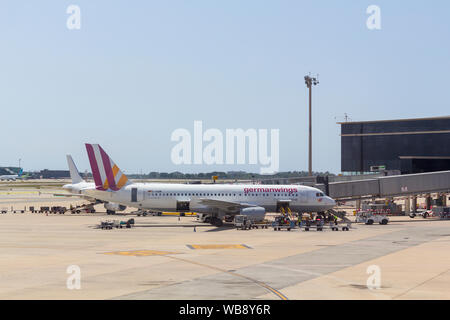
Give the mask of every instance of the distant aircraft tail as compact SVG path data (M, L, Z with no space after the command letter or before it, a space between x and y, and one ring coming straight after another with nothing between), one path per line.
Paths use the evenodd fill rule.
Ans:
M21 177L23 173L23 169L21 167L18 173L18 177Z
M72 184L76 184L82 182L83 180L80 175L74 162L71 156L69 155L67 155L67 161L70 173L71 181L72 179Z
M114 191L120 190L123 187L129 183L127 176L123 173L101 147L100 145L96 144L86 144L86 148L88 155L92 172L97 190L101 190L105 191L110 189Z

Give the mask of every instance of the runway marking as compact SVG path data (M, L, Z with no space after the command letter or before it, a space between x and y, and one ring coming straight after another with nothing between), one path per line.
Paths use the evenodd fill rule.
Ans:
M197 262L182 258L173 256L170 256L166 255L166 257L171 259L180 261L188 263L207 268L225 273L226 273L232 276L240 278L245 279L258 285L264 288L272 293L282 300L288 300L288 298L283 294L279 291L263 282L249 277L244 275L233 272L217 267Z
M193 249L250 249L252 248L244 244L209 244L207 245L186 245L188 248Z
M0 195L8 195L25 194L39 194L39 192L37 191L0 191Z
M133 251L127 251L107 252L103 254L112 255L132 256L150 256L157 255L162 256L172 254L178 254L174 252L169 252L150 250L135 250Z
M450 269L449 269L445 271L440 273L435 276L428 279L409 289L400 294L397 295L392 298L394 300L406 294L423 285L428 282L433 280L441 276L450 271Z
M249 277L217 267L201 263L178 257L170 255L177 253L149 250L138 250L134 251L128 251L108 252L104 254L113 255L138 256L145 256L158 255L166 257L175 260L199 266L211 269L217 271L221 272L226 273L234 277L245 279L258 285L264 288L275 295L282 300L288 300L288 298L279 291L275 289L263 282ZM149 252L151 254L145 254Z

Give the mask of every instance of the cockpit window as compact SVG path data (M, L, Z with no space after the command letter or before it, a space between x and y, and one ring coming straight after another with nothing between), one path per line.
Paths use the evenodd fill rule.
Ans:
M323 197L326 196L322 193L316 193L316 197Z

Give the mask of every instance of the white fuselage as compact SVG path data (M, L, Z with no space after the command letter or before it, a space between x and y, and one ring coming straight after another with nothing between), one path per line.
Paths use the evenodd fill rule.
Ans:
M265 208L267 212L276 212L280 203L287 204L293 212L320 212L328 210L335 206L335 201L329 197L325 196L320 190L311 187L295 185L240 185L224 184L202 185L174 184L132 183L117 191L104 191L96 190L92 187L83 189L82 193L101 200L119 203L128 206L157 211L179 211L179 204L188 202L190 211L202 213L212 213L217 212L209 206L204 204L204 199L221 201L240 204L247 204Z
M20 177L17 175L3 175L1 176L0 177L0 181L14 181Z
M95 184L93 183L82 181L83 182L68 184L64 185L62 188L71 192L75 194L85 195L85 191L88 190L95 190Z

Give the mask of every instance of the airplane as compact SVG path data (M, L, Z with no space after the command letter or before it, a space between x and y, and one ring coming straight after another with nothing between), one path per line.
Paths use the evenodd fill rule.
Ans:
M0 177L0 181L16 181L16 179L21 179L23 174L23 170L21 167L18 173L19 174L5 175L1 175Z
M94 198L106 201L111 201L142 209L157 211L198 212L204 217L203 221L210 223L215 226L221 226L224 219L238 215L246 215L254 221L262 221L265 217L266 212L276 212L290 208L293 212L324 212L334 207L336 203L333 199L327 196L320 190L312 187L296 185L250 185L228 184L192 185L184 184L144 183L133 183L127 177L99 145L86 143L86 148L96 188L85 189L84 192Z
M77 168L71 156L67 154L67 161L72 182L72 183L64 185L62 188L70 192L71 193L67 193L53 194L56 196L76 197L80 197L91 202L95 204L104 202L104 206L107 211L107 214L114 214L118 211L122 211L126 209L126 206L120 204L107 201L103 201L90 196L86 194L86 190L95 189L95 184L92 182L87 182L81 177Z

